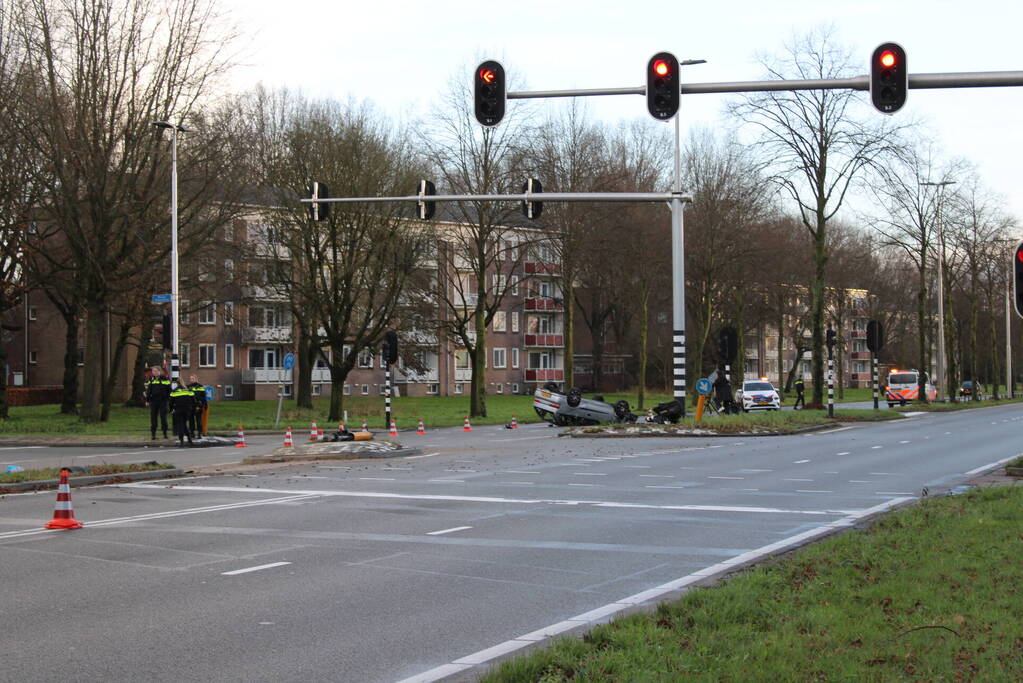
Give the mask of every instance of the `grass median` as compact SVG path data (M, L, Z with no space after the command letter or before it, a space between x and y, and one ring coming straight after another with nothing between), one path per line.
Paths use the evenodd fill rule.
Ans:
M930 500L885 516L866 530L845 533L732 577L716 587L694 589L677 601L660 604L654 612L631 615L597 627L582 638L563 638L537 653L505 662L482 679L488 683L587 681L760 681L1023 680L1023 623L1020 619L1020 594L1023 583L1023 486L978 488L964 495Z
M70 478L90 476L99 476L169 469L174 469L174 465L152 461L147 463L121 464L100 464L87 467L77 467L71 470ZM12 472L0 472L0 484L8 484L32 481L38 481L58 479L63 467L28 469Z

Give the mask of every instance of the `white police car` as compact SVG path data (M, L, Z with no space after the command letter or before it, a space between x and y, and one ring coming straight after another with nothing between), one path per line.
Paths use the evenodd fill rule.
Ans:
M742 383L742 387L736 393L735 399L745 413L751 410L780 410L780 395L771 382L761 379L759 380L746 380Z

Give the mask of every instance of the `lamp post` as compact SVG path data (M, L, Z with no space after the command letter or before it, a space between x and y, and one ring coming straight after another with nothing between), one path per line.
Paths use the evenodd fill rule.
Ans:
M944 244L943 233L941 222L941 212L944 186L955 184L956 181L943 181L939 182L923 181L918 181L919 185L924 186L939 187L939 193L937 205L936 225L938 233L939 248L938 263L938 313L939 323L938 346L938 376L944 391L948 391L947 380L945 376L945 340L943 274ZM941 396L941 402L945 402L945 396Z
M177 165L176 142L178 132L188 132L188 128L180 124L175 124L165 121L155 121L151 124L160 129L169 129L171 133L171 233L171 314L172 341L171 348L171 382L180 384L179 373L179 289L177 236L177 221L178 217L177 198Z

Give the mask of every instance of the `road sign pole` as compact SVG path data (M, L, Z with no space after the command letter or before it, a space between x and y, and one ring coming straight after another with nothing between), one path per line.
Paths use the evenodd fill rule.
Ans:
M834 417L834 359L833 350L829 347L828 356L828 417Z
M874 410L879 410L879 389L878 364L876 354L872 354L871 358L872 364L872 373L873 403Z
M673 316L673 376L674 380L673 395L675 400L679 405L684 417L686 409L685 299L683 207L681 188L681 164L679 115L675 114L675 158L674 189L671 205L672 228L671 232L672 246Z

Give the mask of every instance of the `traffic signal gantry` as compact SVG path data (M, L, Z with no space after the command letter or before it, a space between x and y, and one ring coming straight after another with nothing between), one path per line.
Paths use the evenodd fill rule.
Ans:
M1014 295L1013 299L1016 313L1023 318L1023 241L1015 249L1013 256L1013 287Z
M482 62L473 73L474 116L485 127L497 126L504 117L507 99L523 99L638 94L646 97L649 114L660 121L675 120L675 179L673 192L664 193L577 192L544 194L544 202L667 202L672 211L673 351L674 398L684 409L686 392L685 353L683 204L692 199L681 192L679 127L677 114L681 95L696 94L835 89L869 90L872 104L880 113L893 114L904 106L908 89L1023 86L1023 71L908 74L906 51L896 43L884 43L872 52L869 74L852 78L700 83L681 83L678 58L667 52L657 53L648 61L645 86L625 88L606 88L524 92L507 92L506 74L503 65L493 59ZM329 198L323 189L318 194L314 183L309 198L300 200L320 208L311 210L314 219L323 220L330 202L416 202L419 218L432 217L434 203L438 201L512 201L522 203L527 216L538 217L542 205L534 199L540 183L531 186L529 181L521 194L433 195L421 181L417 195L401 197L363 197ZM1023 264L1020 244L1015 253L1016 310L1023 317Z

